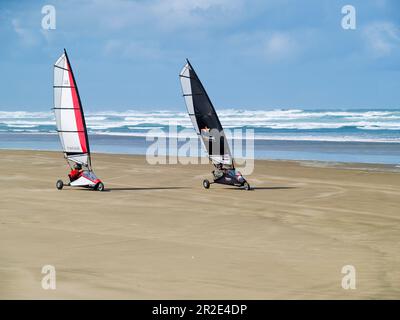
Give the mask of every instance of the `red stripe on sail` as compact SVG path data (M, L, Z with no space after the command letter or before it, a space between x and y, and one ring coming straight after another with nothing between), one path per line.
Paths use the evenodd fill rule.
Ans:
M70 82L72 98L75 116L78 133L80 143L83 154L87 152L87 147L86 139L85 130L82 117L83 118L75 85L70 67L67 61L67 68L69 71L69 82Z

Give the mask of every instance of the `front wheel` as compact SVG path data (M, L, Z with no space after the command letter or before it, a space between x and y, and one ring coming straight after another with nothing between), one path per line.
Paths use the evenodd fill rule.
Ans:
M246 181L243 185L244 189L248 191L249 190L251 189L249 183L247 182Z
M205 189L209 189L210 187L210 183L207 179L203 181L203 186Z
M96 190L102 192L100 191L104 191L105 187L103 183L101 182L97 185Z
M58 190L62 190L64 185L63 181L62 180L58 180L56 184L56 187Z

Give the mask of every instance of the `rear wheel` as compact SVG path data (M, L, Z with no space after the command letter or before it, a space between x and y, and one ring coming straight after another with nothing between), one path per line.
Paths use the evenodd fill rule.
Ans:
M244 189L248 191L249 190L251 189L249 183L247 182L246 181L243 185Z
M99 191L104 191L105 187L103 183L101 182L97 185L96 190Z
M58 180L56 184L56 186L58 190L62 190L64 185L63 181L62 180Z
M205 179L203 182L203 186L205 189L209 189L210 188L210 184L209 180Z

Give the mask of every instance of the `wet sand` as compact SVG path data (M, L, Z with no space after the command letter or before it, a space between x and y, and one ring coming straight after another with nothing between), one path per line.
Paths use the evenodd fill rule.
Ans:
M67 168L61 154L56 152L12 151L0 150L0 164L3 171L0 180L0 299L41 299L65 298L90 299L118 298L127 299L311 299L400 298L400 172L392 172L383 166L349 165L327 165L308 162L257 161L254 173L246 178L254 188L251 192L216 184L206 191L201 184L204 177L210 177L211 165L148 165L142 156L94 154L93 161L95 172L105 183L107 190L103 193L75 188L55 189L56 179L66 177ZM43 290L41 269L44 265L52 265L56 268L57 290ZM356 290L344 290L341 285L343 275L341 270L346 264L356 267Z

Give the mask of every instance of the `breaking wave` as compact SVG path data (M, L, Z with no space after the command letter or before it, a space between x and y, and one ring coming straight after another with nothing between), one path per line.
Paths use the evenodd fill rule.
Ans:
M400 110L307 110L295 109L255 110L223 109L218 111L222 123L224 128L233 130L239 128L253 129L256 140L301 140L332 141L400 142ZM86 112L86 120L89 133L94 134L138 136L142 136L152 129L159 129L169 133L168 128L170 124L178 124L178 130L187 128L192 130L192 125L188 116L184 110L180 112L174 111L141 111L130 110L121 112L112 111L92 112ZM55 120L52 112L0 111L0 132L49 133L55 133Z

